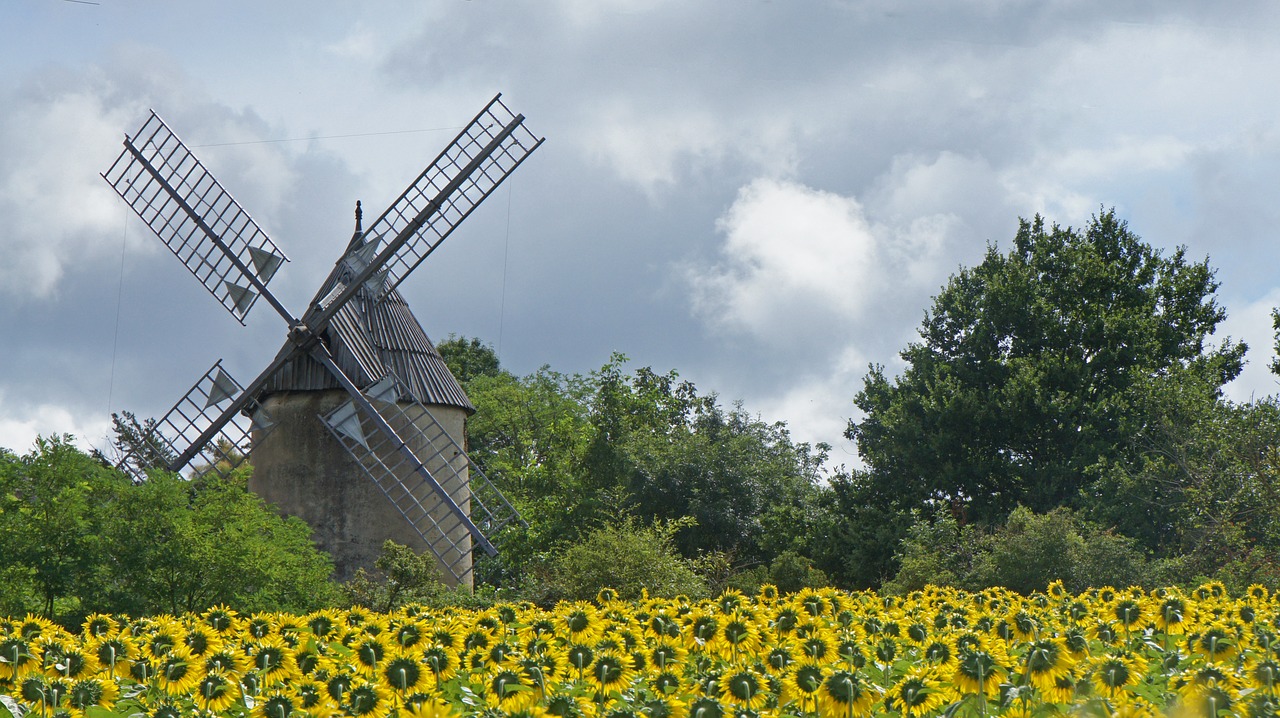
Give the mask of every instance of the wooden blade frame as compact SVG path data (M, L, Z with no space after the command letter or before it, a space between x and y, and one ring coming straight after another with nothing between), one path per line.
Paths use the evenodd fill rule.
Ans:
M237 415L233 420L220 422L221 407L243 395L243 389L222 366L219 359L156 424L156 433L147 439L174 456L189 452L202 463L187 473L194 475L211 471L224 476L239 466L247 457L251 448L252 431L269 432L275 425L264 411L258 410L256 426L246 417ZM145 470L130 452L116 466L138 481L145 480ZM216 426L211 439L201 439L205 431ZM183 467L169 467L176 471Z
M125 138L123 151L103 177L214 297L241 323L274 274L287 258L235 200L224 189L153 111L135 136Z

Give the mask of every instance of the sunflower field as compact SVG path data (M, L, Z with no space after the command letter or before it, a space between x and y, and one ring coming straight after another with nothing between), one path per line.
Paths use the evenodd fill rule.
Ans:
M406 608L387 615L357 609L294 614L239 614L218 606L199 614L131 619L94 614L76 634L34 616L0 621L0 716L55 718L214 718L442 717L707 718L904 716L1185 715L1276 715L1280 707L1280 617L1274 597L1259 586L1234 599L1217 583L1190 591L1105 588L1071 596L1058 585L1027 597L996 588L973 594L937 587L901 597L826 589L781 596L768 585L755 597L729 591L713 600L656 599L622 602L606 589L595 602L562 603L549 611L530 604L506 604L483 610Z

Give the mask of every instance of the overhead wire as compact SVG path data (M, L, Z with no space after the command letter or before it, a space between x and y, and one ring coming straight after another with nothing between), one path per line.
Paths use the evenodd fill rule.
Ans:
M344 134L336 135L314 136L291 138L282 138L199 144L189 145L193 148L205 148L244 145L280 143L319 140L353 138L379 136L460 130L462 126L443 127L390 131Z
M121 252L119 271L116 314L115 319L112 354L108 393L107 414L110 415L113 404L114 379L117 361L124 280L125 259L127 247L127 234L129 222L129 207L125 205L124 220L122 229Z

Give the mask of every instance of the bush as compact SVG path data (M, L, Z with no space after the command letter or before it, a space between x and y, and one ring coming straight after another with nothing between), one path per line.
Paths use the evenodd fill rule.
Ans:
M901 567L895 578L884 585L886 591L903 593L922 588L925 584L949 585L973 591L997 585L1024 594L1045 589L1052 581L1061 580L1068 591L1079 592L1094 586L1151 585L1152 571L1135 541L1083 519L1064 507L1039 515L1023 506L1015 509L1003 525L987 532L974 525L960 525L950 512L941 512L930 521L917 518L898 552Z
M639 599L643 591L654 597L670 597L681 594L693 597L706 595L707 587L690 563L679 555L674 546L674 533L690 524L692 520L665 521L642 527L631 516L590 532L581 542L572 545L551 560L544 584L536 589L538 600L592 600L602 588L613 588L623 600Z

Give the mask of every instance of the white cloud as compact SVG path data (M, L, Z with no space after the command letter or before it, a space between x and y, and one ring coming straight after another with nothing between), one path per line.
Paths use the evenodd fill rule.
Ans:
M107 420L86 420L85 414L54 404L23 405L7 401L4 392L0 393L0 448L6 448L21 456L32 449L36 436L48 438L65 434L72 434L81 448L87 450L109 434L110 424Z
M724 237L722 264L711 268L690 270L695 310L714 324L748 333L755 338L772 343L792 343L809 339L813 332L831 323L858 319L867 308L880 283L876 263L879 242L857 200L779 180L759 179L740 189L736 201L716 225Z
M119 147L125 121L137 112L135 107L111 106L93 88L77 88L47 96L8 98L12 109L1 119L0 154L6 158L0 169L0 215L6 216L7 230L0 234L0 252L7 260L0 264L0 293L16 296L46 296L53 292L69 263L100 259L104 250L118 251L124 219L118 199L96 173L105 170Z
M1224 301L1229 314L1215 334L1216 340L1230 336L1233 340L1244 340L1249 346L1244 369L1240 376L1226 386L1223 393L1230 399L1239 403L1276 395L1280 387L1280 378L1269 370L1269 364L1277 358L1274 349L1275 333L1273 329L1271 310L1280 307L1280 288L1272 289L1267 295L1251 302L1244 302L1238 307L1229 302Z

